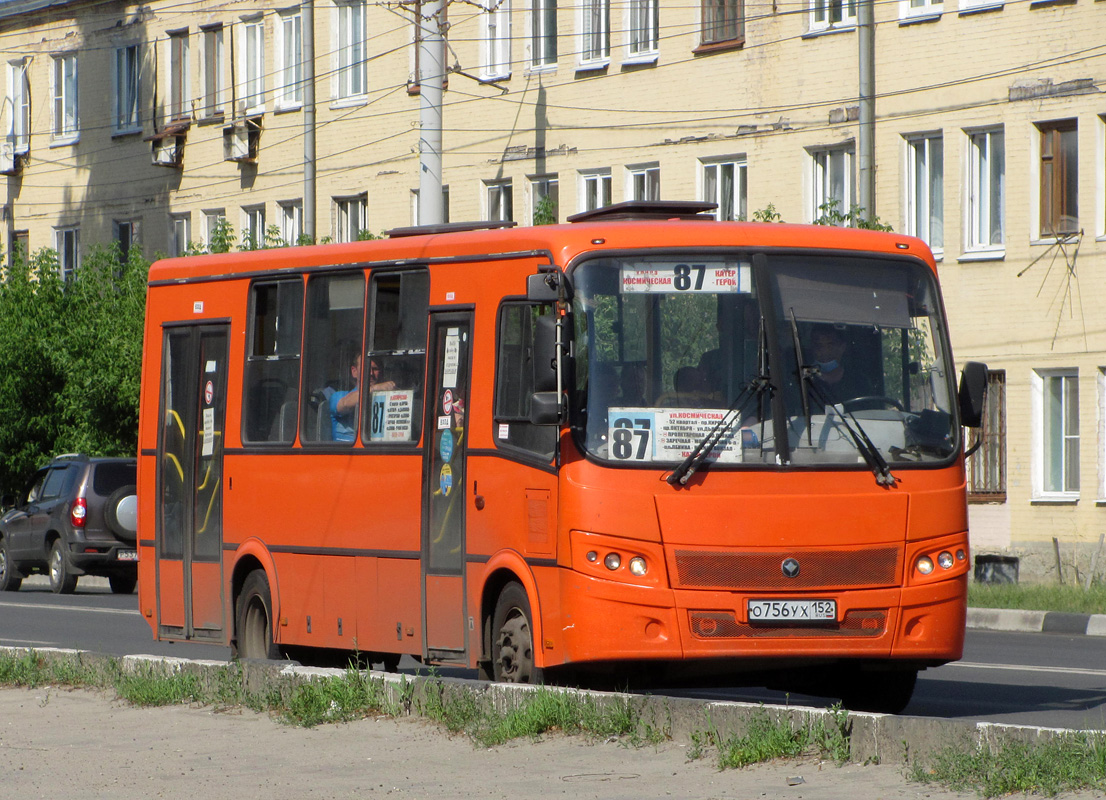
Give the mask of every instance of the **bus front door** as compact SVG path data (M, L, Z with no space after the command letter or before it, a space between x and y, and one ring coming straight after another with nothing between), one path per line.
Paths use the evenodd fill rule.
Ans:
M224 324L165 326L164 333L161 396L161 424L158 446L157 588L160 632L169 638L223 640L225 626L222 567L223 434L226 405L228 347L228 326Z
M422 584L424 619L424 650L429 657L448 662L463 659L466 647L464 572L465 561L466 455L467 409L469 390L472 316L468 313L433 313L430 324L429 387L427 405L422 546Z

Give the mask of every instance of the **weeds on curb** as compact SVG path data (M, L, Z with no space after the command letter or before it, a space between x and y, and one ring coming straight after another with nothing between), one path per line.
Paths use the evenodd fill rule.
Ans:
M1100 613L1106 605L1106 584L1096 582L1086 589L1081 585L1037 584L989 584L970 582L968 593L969 606L975 608L995 608L1040 611L1057 611L1077 613Z
M722 735L713 725L705 731L692 733L688 756L691 761L703 758L708 747L716 750L718 769L738 769L755 764L783 758L795 758L812 755L831 759L840 765L846 763L850 757L850 725L847 711L838 705L833 707L828 716L808 717L803 724L797 725L789 718L772 719L766 710L762 709L751 718L743 735Z

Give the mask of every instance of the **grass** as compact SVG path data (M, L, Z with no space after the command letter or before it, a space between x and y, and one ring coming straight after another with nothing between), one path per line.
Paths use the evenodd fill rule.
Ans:
M1082 586L1051 584L986 584L970 582L968 590L968 603L970 607L1085 613L1106 613L1106 584L1093 583L1088 590Z
M763 708L752 718L743 734L720 735L713 727L704 733L693 734L688 758L694 759L701 758L708 749L716 750L718 769L739 769L753 764L782 759L815 756L831 759L840 765L846 763L850 757L848 712L836 705L831 711L831 722L822 716L807 719L804 724L797 725L790 718L772 719Z

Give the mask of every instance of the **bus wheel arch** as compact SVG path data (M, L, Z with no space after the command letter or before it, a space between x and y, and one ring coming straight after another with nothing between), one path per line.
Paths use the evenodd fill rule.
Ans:
M479 662L480 676L485 679L500 681L537 683L541 681L543 662L540 645L541 635L536 588L529 571L503 565L491 570L483 588L481 600L481 657ZM520 641L520 636L530 641Z
M233 657L250 658L278 658L279 654L276 642L279 613L279 595L273 593L275 573L265 551L259 553L247 553L241 556L234 565L231 579L230 614L234 630L230 638ZM261 644L256 636L252 642L253 647L245 647L243 639L246 634L243 629L248 604L253 604L254 622L260 623L256 615L260 610L268 619L268 643ZM245 598L248 591L250 598Z

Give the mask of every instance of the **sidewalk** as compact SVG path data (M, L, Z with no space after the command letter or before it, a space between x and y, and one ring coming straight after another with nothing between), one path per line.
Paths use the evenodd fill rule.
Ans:
M967 615L967 628L1000 631L1037 633L1037 632L1076 635L1106 636L1106 614L1087 614L1064 612L1053 612L979 608L969 608Z

